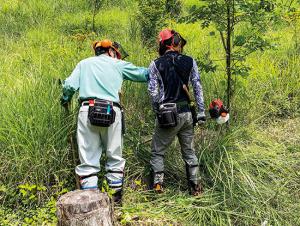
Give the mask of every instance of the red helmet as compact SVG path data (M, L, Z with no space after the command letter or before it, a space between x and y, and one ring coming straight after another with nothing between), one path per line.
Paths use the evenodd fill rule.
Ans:
M164 41L169 39L173 37L174 35L174 31L172 34L172 30L168 29L166 29L162 30L159 34L159 42L163 43Z
M182 48L186 43L186 40L177 32L174 30L172 30L167 28L163 30L159 33L159 42L163 44L165 43L163 42L171 38L172 38L172 45L178 45L180 43Z

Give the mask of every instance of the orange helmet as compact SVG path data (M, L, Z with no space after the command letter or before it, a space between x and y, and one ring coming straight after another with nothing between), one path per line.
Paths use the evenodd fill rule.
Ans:
M118 44L108 39L105 39L101 41L94 41L92 47L93 45L93 49L96 50L96 48L101 47L105 49L111 48L115 50L116 52L117 58L120 59L121 59L121 54L118 48Z

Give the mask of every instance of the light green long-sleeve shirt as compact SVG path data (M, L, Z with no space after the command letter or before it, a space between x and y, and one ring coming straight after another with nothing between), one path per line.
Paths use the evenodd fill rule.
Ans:
M92 57L85 59L78 63L76 67L73 71L71 75L64 81L63 88L63 95L61 99L62 103L63 104L70 101L74 93L79 89L79 98L81 99L96 98L103 99L115 102L119 102L119 97L118 93L121 89L122 84L123 80L127 80L139 82L147 82L148 76L148 69L141 67L136 67L131 63L113 58L103 54L101 55Z

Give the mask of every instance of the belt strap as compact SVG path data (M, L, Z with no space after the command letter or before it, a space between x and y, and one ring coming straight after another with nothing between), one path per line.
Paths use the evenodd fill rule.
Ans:
M79 103L83 106L85 106L89 105L89 99L84 99L86 100L83 100ZM119 103L115 102L111 102L113 103L113 106L117 107L121 109L122 109L122 107Z
M178 101L180 102L176 102L176 105L177 107L188 106L188 102L186 101Z

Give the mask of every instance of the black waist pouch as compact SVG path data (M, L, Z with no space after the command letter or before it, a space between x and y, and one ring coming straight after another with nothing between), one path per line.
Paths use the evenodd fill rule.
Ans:
M98 99L94 99L96 100L90 100L89 103L88 117L92 125L104 127L108 127L112 124L114 123L116 114L114 110L113 109L113 103L110 101Z
M177 125L177 108L175 103L168 103L160 105L158 114L157 115L158 122L160 127L163 128L167 128L176 127Z

